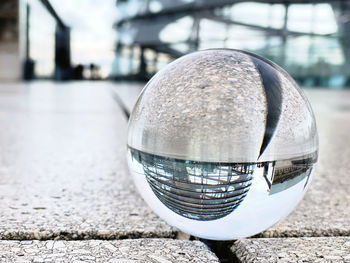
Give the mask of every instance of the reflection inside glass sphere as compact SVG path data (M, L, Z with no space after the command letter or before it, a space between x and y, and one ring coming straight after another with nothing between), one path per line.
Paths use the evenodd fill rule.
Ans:
M317 157L316 153L298 158L276 161L257 163L217 163L201 162L163 157L146 153L130 148L129 147L130 163L134 171L145 176L152 190L162 203L174 212L187 218L199 220L211 220L220 218L229 214L239 206L244 199L248 192L253 179L254 174L262 174L266 182L266 190L270 196L291 187L306 178L304 185L304 189L308 182L312 169Z
M279 67L268 60L247 52L223 49L215 49L196 52L185 56L171 63L152 78L141 93L130 117L128 135L128 163L136 185L145 200L159 216L169 223L185 232L202 238L224 240L250 236L258 233L270 227L289 214L303 197L310 183L318 154L318 140L316 124L311 108L305 96L291 77Z

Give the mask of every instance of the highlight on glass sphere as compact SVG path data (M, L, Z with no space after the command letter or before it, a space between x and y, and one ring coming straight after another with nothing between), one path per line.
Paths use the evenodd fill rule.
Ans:
M141 93L130 117L128 135L128 163L135 183L142 196L155 213L171 225L185 232L198 237L215 240L229 240L254 235L267 229L289 214L296 206L302 198L309 186L318 154L318 138L316 125L312 110L305 96L291 77L277 65L257 55L243 51L227 49L212 49L192 53L176 60L157 73L148 83Z

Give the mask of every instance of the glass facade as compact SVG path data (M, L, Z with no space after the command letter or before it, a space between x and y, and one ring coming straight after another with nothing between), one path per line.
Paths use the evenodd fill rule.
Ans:
M266 57L287 70L296 80L302 86L342 88L350 85L350 3L346 1L268 1L229 1L225 0L187 1L152 0L152 1L125 0L116 2L119 12L118 20L115 24L117 35L116 59L113 68L113 75L119 78L127 78L146 79L151 76L165 64L182 55L199 49L218 48L229 48L246 50Z
M34 74L35 76L48 78L53 77L55 68L54 61L55 63L55 41L54 37L55 35L56 23L55 19L51 16L42 4L38 1L29 1L30 5L31 11L29 18L29 25L30 29L29 31L30 47L29 53L32 60L35 61Z
M104 79L109 76L114 58L114 54L115 32L113 28L113 24L116 18L116 14L117 8L114 0L107 0L102 3L98 0L93 0L89 1L83 0L66 1L64 4L59 0L19 0L20 8L20 15L19 20L20 24L21 48L20 53L27 66L28 77L24 77L24 79L53 79L57 80Z

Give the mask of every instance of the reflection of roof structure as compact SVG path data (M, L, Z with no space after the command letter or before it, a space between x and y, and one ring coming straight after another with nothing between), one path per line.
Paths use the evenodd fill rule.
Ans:
M48 0L40 0L50 14L53 16L57 23L59 27L68 28L68 27L62 20L57 13Z
M287 160L263 162L259 163L218 163L191 161L159 156L143 152L129 148L132 158L132 162L136 162L141 165L145 176L153 192L162 203L171 210L176 213L187 218L198 220L212 220L221 218L233 212L244 200L250 189L253 182L262 172L267 184L267 190L270 195L276 194L289 188L301 182L306 178L304 188L308 183L313 167L317 159L317 153L315 153L297 158Z
M275 5L284 6L285 10L280 26L263 25L259 23L240 20L226 11L238 4L248 3L242 0L215 0L189 1L181 0L131 1L117 1L117 6L121 13L115 25L118 34L117 53L117 59L122 57L129 62L129 69L123 68L126 72L116 69L116 74L132 75L140 77L147 78L157 70L159 55L163 53L163 58L168 61L179 56L206 46L202 45L203 39L201 35L201 24L204 20L221 24L224 29L233 25L264 34L260 37L264 39L276 37L280 38L279 51L271 51L266 49L252 50L268 57L283 66L286 62L286 43L289 38L297 37L328 38L338 39L338 32L320 33L314 31L296 30L289 28L288 8L294 4L304 4L329 3L329 1L317 0L296 0L292 1L282 0L259 0L253 2L269 4L271 11ZM350 33L350 27L345 25L347 22L338 17L350 16L350 4L342 1L338 2L334 1L331 6L336 16L336 20L340 33L345 36L340 42L347 62L350 58L349 45L345 40ZM190 18L189 22L181 29L188 32L186 36L176 41L166 40L162 35L166 28L184 18ZM225 43L221 43L215 47L232 47ZM227 30L225 38L233 34ZM138 10L136 7L135 3L139 3ZM276 54L271 56L271 52Z
M157 156L130 149L133 158L142 165L147 180L152 190L162 203L174 212L187 218L199 220L214 220L226 216L236 209L244 199L249 190L253 176L254 164L232 164L189 161L182 160Z

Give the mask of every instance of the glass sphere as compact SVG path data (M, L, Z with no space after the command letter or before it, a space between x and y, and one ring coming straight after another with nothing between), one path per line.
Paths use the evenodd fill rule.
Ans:
M128 135L128 163L136 185L143 198L156 213L167 222L185 232L205 239L228 240L254 235L270 227L289 214L302 198L309 185L318 154L318 140L316 124L311 107L303 93L291 77L277 65L257 55L242 51L226 49L214 49L192 53L176 60L157 73L148 83L141 93L130 117Z

